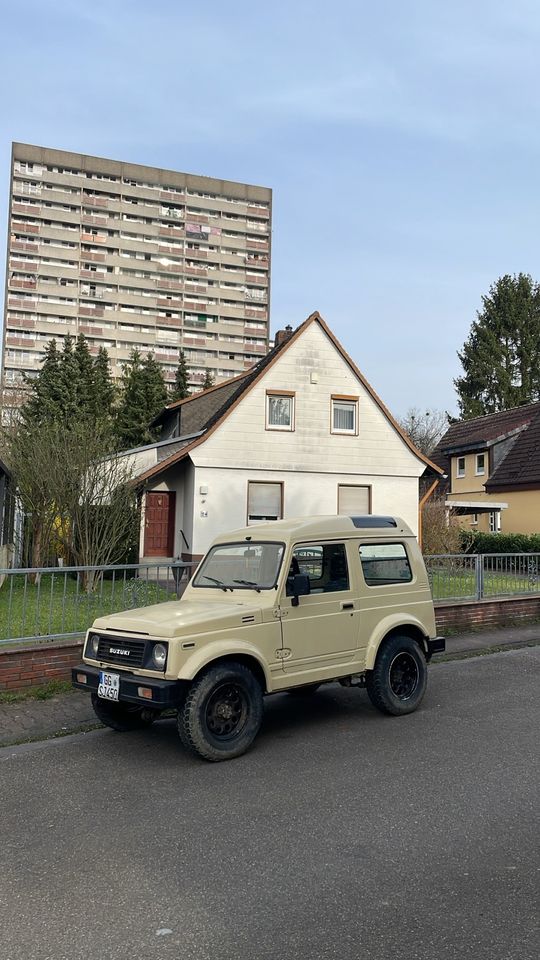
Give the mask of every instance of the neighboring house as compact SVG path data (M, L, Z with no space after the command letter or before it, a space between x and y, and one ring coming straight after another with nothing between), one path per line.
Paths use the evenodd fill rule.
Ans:
M464 527L485 532L516 532L528 534L540 532L540 403L533 403L495 414L456 423L449 428L431 457L448 475L446 504L452 514L463 517Z
M7 567L11 551L13 546L14 530L14 521L13 498L11 494L12 475L4 462L0 459L0 568Z
M142 450L130 451L143 492L141 556L145 558L183 556L185 560L200 557L217 534L263 520L322 514L399 514L416 531L418 527L418 481L428 465L441 472L414 447L317 312L293 332L291 328L277 334L275 348L247 373L166 407L154 422L162 427L161 441Z

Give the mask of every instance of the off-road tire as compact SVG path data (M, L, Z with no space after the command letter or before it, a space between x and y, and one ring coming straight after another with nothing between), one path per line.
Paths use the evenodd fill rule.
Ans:
M320 688L321 684L319 683L315 683L293 688L286 691L289 695L297 697L310 696L316 692Z
M366 687L368 695L373 705L382 712L394 716L404 715L413 712L419 705L425 693L427 682L427 665L425 656L418 643L409 637L396 635L383 642L378 652L374 668L366 673Z
M124 732L146 728L152 723L154 718L149 717L145 718L142 717L142 709L134 705L133 706L120 702L110 702L98 697L94 692L92 695L92 705L98 719L105 725L118 732Z
M181 741L188 750L204 759L215 762L235 758L247 751L259 731L263 714L263 693L259 682L251 670L242 664L231 662L209 667L192 684L182 705L178 711L178 730Z

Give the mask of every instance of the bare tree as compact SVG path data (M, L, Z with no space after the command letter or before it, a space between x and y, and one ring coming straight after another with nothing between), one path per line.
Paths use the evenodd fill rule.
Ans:
M456 554L464 552L466 545L463 541L463 533L460 528L459 519L451 516L445 505L445 498L439 496L428 500L423 509L422 518L422 550L425 555Z
M432 453L448 427L448 415L444 411L429 409L423 411L419 408L409 408L403 419L399 419L399 424L415 445L424 455L428 456Z
M31 531L31 566L41 566L49 561L53 547L60 547L65 559L77 565L90 566L115 563L122 560L129 546L136 538L138 526L137 496L133 484L133 464L129 459L110 454L112 442L110 432L106 426L83 420L69 427L54 422L21 426L7 435L5 441L20 503L28 519ZM86 578L87 589L92 589L92 578Z

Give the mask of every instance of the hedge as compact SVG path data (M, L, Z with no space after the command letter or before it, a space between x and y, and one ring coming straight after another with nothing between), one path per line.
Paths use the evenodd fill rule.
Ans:
M471 533L463 534L462 547L468 553L474 554L495 553L540 553L540 534L533 534L529 535L516 533L499 533L495 534L479 532Z

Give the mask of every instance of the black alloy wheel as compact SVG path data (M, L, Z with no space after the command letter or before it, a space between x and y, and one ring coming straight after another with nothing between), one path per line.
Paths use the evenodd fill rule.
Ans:
M385 713L396 716L413 712L419 705L425 693L427 682L427 662L420 644L409 636L395 635L383 641L379 649L373 669L366 672L366 687L369 698L375 707Z
M193 681L183 704L178 710L178 730L181 741L190 751L207 760L215 762L241 756L249 747L260 729L263 713L263 692L256 676L246 665L233 661L223 661L210 666Z

